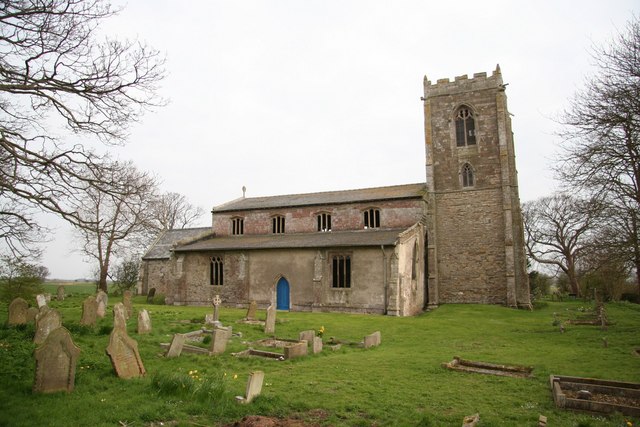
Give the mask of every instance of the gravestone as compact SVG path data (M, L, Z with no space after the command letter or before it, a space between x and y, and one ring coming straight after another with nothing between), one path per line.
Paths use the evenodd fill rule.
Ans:
M31 324L31 323L35 323L36 316L37 316L40 311L35 307L29 307L27 310L27 322Z
M316 335L314 330L307 330L299 333L299 339L300 341L305 340L309 343L312 343L315 336Z
M143 309L139 312L138 317L137 330L138 334L145 334L150 333L152 329L151 324L151 320L148 311L145 309Z
M126 309L123 303L119 302L114 305L113 310L113 317L114 315L113 325L114 329L120 329L126 332L126 322L127 318Z
M113 367L118 377L125 379L133 378L143 376L146 372L139 354L137 342L128 336L125 330L114 327L110 337L109 345L106 350L106 352L110 358Z
M215 328L212 333L212 338L209 351L209 355L215 355L224 353L228 341L231 336L231 330L227 328Z
M63 285L59 285L57 288L57 300L59 301L63 301L65 298L65 288Z
M379 346L381 343L381 335L380 331L377 331L373 333L364 337L364 348L371 348L369 347Z
M123 298L122 302L126 310L127 319L132 317L133 313L132 301L131 300L132 296L132 292L129 290L125 290L123 293Z
M312 346L313 354L317 354L323 351L323 342L321 337L314 336L312 341L313 345Z
M148 292L146 301L148 304L153 303L153 300L155 296L156 290L155 288L151 288Z
M276 309L274 305L270 305L267 309L267 311L264 332L266 334L273 334L275 331Z
M35 319L35 333L33 341L36 344L40 344L44 342L49 334L54 330L62 326L61 316L57 310L44 306L41 309Z
M97 316L103 318L106 314L106 309L108 305L108 295L104 292L105 291L99 290L95 298L98 306L97 309Z
M36 299L37 305L39 309L47 305L47 303L46 296L43 294L38 294L37 296L36 294Z
M28 305L27 301L22 298L18 297L9 304L8 324L12 325L27 324L27 315Z
M256 320L257 305L256 301L251 301L249 305L246 317L246 320Z
M43 344L35 350L36 370L33 391L37 393L46 393L62 391L70 392L74 390L76 365L80 350L73 342L69 332L65 327L60 327L50 332Z
M244 397L238 395L236 398L239 403L247 404L251 402L254 398L260 395L264 379L264 371L255 371L250 373Z
M308 354L308 345L306 341L301 341L301 342L285 346L284 349L284 356L285 360L293 359L293 358L305 356Z
M169 347L165 355L165 357L169 358L176 357L180 356L186 339L186 335L177 333L173 337Z
M82 315L80 323L82 325L91 326L95 326L97 318L97 312L98 304L95 297L91 295L86 298L83 302L83 306Z

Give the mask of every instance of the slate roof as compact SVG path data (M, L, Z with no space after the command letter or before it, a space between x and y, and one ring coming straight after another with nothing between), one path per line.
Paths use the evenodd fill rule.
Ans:
M143 260L164 259L169 259L174 246L182 242L186 242L193 241L213 233L212 228L210 227L202 227L198 228L176 229L164 231L156 241L142 258Z
M189 252L219 250L277 249L302 248L345 247L359 247L389 245L394 245L398 237L405 229L391 229L389 230L362 230L337 232L333 231L327 232L284 234L249 235L214 237L202 240L175 248L175 252Z
M226 212L248 210L321 205L342 204L360 202L367 202L402 199L422 198L426 192L426 183L421 183L410 184L350 190L323 192L276 196L244 198L240 198L215 207L213 212Z

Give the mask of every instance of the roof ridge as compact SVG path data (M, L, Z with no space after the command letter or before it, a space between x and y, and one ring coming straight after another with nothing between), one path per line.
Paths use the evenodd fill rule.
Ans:
M352 189L340 190L331 190L312 192L300 193L280 194L268 196L246 197L241 197L225 203L219 206L219 207L236 202L236 201L241 200L261 199L277 197L284 197L314 195L333 193L355 192L357 191L372 190L385 189L397 187L405 187L421 185L426 185L426 182L416 182L412 183L391 185L387 185L370 187L365 187Z

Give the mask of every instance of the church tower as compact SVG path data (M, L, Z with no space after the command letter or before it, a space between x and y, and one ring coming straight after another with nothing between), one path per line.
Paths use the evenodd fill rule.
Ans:
M522 216L520 207L512 128L500 66L489 76L485 73L475 73L471 79L466 75L456 77L454 81L442 79L433 84L424 76L424 99L426 159L426 179L428 191L427 260L428 277L427 288L429 306L436 306L441 303L482 303L501 304L514 307L530 307L528 278L526 270Z

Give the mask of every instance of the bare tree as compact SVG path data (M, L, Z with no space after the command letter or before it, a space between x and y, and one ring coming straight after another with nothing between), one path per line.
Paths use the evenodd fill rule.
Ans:
M97 30L100 23L116 13L107 2L100 0L18 0L0 3L0 206L0 229L5 231L2 236L16 250L31 245L28 229L38 230L33 214L33 207L53 212L77 226L85 226L87 219L80 217L74 208L76 197L92 188L110 192L110 182L101 181L99 170L103 159L90 148L91 141L110 144L123 142L127 135L128 125L139 119L144 110L165 103L156 96L157 84L164 76L163 61L156 51L139 42L98 39ZM6 233L16 225L19 232ZM81 137L90 138L79 143Z
M590 237L593 232L598 216L599 209L597 204L576 198L566 194L559 193L554 195L523 203L523 216L527 251L529 256L538 263L555 266L566 274L572 293L580 296L579 273L579 261L584 252L588 250L590 245Z
M169 192L161 195L153 202L153 226L158 232L163 230L180 229L188 227L202 217L204 211L201 207L195 206L188 202L185 196L181 194L173 192Z
M617 230L626 230L624 237L617 242L627 241L629 253L633 253L633 264L637 272L637 283L640 290L640 253L638 241L638 213L640 209L640 21L634 16L627 26L610 45L595 48L593 55L598 72L586 82L586 87L572 99L570 108L563 115L564 156L558 167L560 178L574 191L581 191L589 197L595 197L615 207L610 213L616 216Z
M139 171L130 163L123 164L116 162L109 165L102 165L100 169L101 176L95 178L105 182L111 182L111 188L109 192L104 192L90 188L78 197L77 213L84 226L76 228L81 242L81 251L87 256L97 262L99 270L98 275L99 288L106 291L110 264L115 257L126 255L136 241L136 236L147 231L151 220L150 211L150 204L154 197L157 185L154 178L147 174Z

